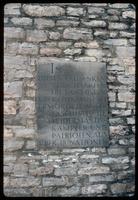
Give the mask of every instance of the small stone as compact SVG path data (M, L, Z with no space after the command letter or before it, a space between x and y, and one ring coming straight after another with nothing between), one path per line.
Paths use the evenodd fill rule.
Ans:
M122 92L124 93L121 92L119 93L118 94L118 99L119 101L130 102L135 102L135 94L134 94L130 92Z
M110 130L110 134L114 136L119 135L124 135L128 133L127 128L127 127L120 125L116 126L110 126L109 128Z
M63 51L65 52L64 53L67 55L80 55L82 51L81 49L67 49Z
M75 40L84 39L82 40L92 39L93 37L92 38L92 33L90 29L81 28L77 29L79 28L68 28L64 30L63 34L63 38L67 39L71 39Z
M27 30L26 35L27 33L27 38L25 39L29 42L38 42L47 41L48 33L47 31L41 30Z
M110 92L108 92L108 95L109 101L115 101L116 99L116 93Z
M43 177L42 180L42 184L44 187L47 186L64 186L67 182L65 178L63 177L59 178L51 177Z
M4 97L6 98L10 98L13 97L11 98L20 97L22 96L22 82L20 81L16 81L14 82L10 82L4 83Z
M78 8L80 7L75 8L71 7L67 7L67 15L76 16L77 16L83 15L83 8Z
M117 155L122 154L120 155L126 154L126 150L123 148L108 148L108 150L107 150L109 155Z
M47 174L51 174L52 173L54 169L52 165L48 164L44 165L46 166L39 167L35 169L31 169L29 170L29 174L31 174L33 176L42 176Z
M29 176L31 177L25 177L13 178L10 185L12 186L10 187L16 187L18 188L21 187L19 188L24 187L28 187L26 188L31 187L32 187L40 185L40 179L38 178L33 177Z
M119 142L120 145L128 145L128 140L126 139L120 139Z
M113 4L109 4L109 7L114 8L120 9L123 8L128 8L129 4L125 3L115 3Z
M82 194L86 194L84 195L89 194L101 194L106 192L107 188L108 187L104 184L97 184L93 185L82 187Z
M25 42L21 44L20 43L18 53L21 54L26 55L31 54L29 55L34 55L38 54L38 46L31 43L27 43Z
M105 40L104 43L108 45L122 46L126 46L127 44L127 40L125 39L107 39L109 40Z
M15 25L28 26L32 26L32 19L25 17L20 17L16 18L18 17L13 17L12 19L11 17L11 22Z
M4 138L9 138L13 137L13 133L12 128L8 127L4 127Z
M66 197L72 196L76 196L80 194L80 188L77 186L71 186L73 187L63 188L58 188L57 193L57 194L61 196L66 196L64 197L68 196Z
M12 139L4 141L4 151L10 151L8 152L16 151L22 148L24 144L24 141L17 140L13 138Z
M130 85L135 84L135 77L133 76L127 76L121 75L117 77L117 78L120 83Z
M33 114L35 113L35 102L31 100L22 100L20 103L20 114L24 115Z
M135 11L132 11L128 10L130 11L125 11L122 13L122 17L126 19L127 18L131 18L135 19L136 15Z
M111 192L114 194L125 193L130 190L129 182L128 184L124 183L115 183L111 185Z
M58 32L49 32L49 38L53 40L57 40L60 39L60 33Z
M124 102L116 102L116 107L119 108L126 108L126 103Z
M14 171L14 176L17 177L24 177L28 175L28 168L27 164L19 163L20 164L15 164L14 166L13 173Z
M104 52L102 50L98 49L86 49L85 52L86 55L89 56L98 58L102 58L104 56Z
M96 60L96 58L95 57L91 57L83 56L81 57L76 57L75 60L80 61L81 61L84 62L82 61L87 62L95 62Z
M62 52L61 49L57 48L40 48L40 54L48 56L59 56L61 53Z
M116 53L118 57L124 58L131 57L135 57L135 47L116 47Z
M108 157L102 158L102 163L105 164L109 164L120 163L124 164L122 163L128 163L129 161L129 157L127 156L122 156L118 157L117 158L115 157Z
M21 128L23 129L19 128L15 128L14 131L16 137L19 138L31 138L29 139L34 138L35 134L35 130L32 128Z
M20 28L10 27L4 27L4 38L8 38L19 39L23 39L25 37L25 33L24 29Z
M61 7L57 6L46 6L34 5L30 5L24 4L23 7L24 12L28 15L32 16L36 16L40 17L45 16L51 17L52 16L60 16L65 14L65 10Z
M86 48L98 48L99 46L98 42L96 41L89 41L88 43L80 42L76 42L74 45L74 47L81 48L85 47Z
M66 48L70 47L72 44L72 42L58 42L58 47L61 48L65 49Z
M27 151L29 149L35 149L36 147L36 142L34 141L28 140L26 144L26 147Z
M110 170L109 167L105 166L96 165L89 167L80 168L78 172L79 175L88 174L86 175L94 174L109 173Z
M4 101L4 115L15 115L16 113L16 101L14 100L6 100L8 101Z
M106 11L105 10L104 8L97 7L99 8L93 7L88 7L88 13L91 14L102 14Z
M15 72L15 78L18 79L28 77L28 78L32 78L33 76L32 72L30 72L26 70L19 70Z
M127 38L125 37L130 38L134 38L135 37L135 33L133 32L121 31L119 32L120 36L120 37L124 37Z
M21 3L7 3L4 8L4 15L20 15L20 13Z
M55 26L55 21L49 19L37 18L35 19L34 20L34 25L39 29L48 28L46 27L51 27L51 28Z
M78 26L80 22L78 21L64 20L57 20L56 22L56 26L62 26L60 27L64 26L66 27L73 26Z
M135 123L135 118L134 118L130 117L132 118L127 118L127 124L130 124L134 125Z
M87 26L88 27L106 27L106 22L104 21L98 20L100 21L96 20L92 20L88 22L84 21L82 21L82 24Z
M128 29L128 25L123 23L111 22L109 24L109 29L113 29L122 30Z
M63 167L59 168L56 168L55 171L55 175L58 176L63 176L70 175L68 176L72 175L76 175L76 169L72 167Z
M98 182L102 182L107 181L105 182L110 182L115 180L115 177L114 176L109 174L110 175L99 175L89 176L89 181L90 183L94 183L95 181L95 183Z

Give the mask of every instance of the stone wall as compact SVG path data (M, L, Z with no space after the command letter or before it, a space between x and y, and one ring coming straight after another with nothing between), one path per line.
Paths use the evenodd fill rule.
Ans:
M133 196L135 191L135 184L134 180L135 174L135 113L135 7L133 4L119 3L114 4L104 3L66 3L44 4L39 3L27 4L14 3L12 4L6 4L4 8L4 195L9 196L89 196ZM38 64L67 59L77 61L94 61L107 63L107 75L109 106L110 144L108 148L82 148L64 149L60 150L56 149L40 149L37 145L37 134L35 100L36 84L35 78Z

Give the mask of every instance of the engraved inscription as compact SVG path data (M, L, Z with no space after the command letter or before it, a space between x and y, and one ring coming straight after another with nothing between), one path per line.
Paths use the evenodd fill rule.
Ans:
M37 94L36 98L37 118L37 124L39 137L38 141L40 146L47 147L55 147L59 148L68 147L85 147L108 146L109 141L108 130L108 105L107 96L106 73L106 67L103 63L77 62L67 62L63 63L54 63L43 65L38 66L37 79Z

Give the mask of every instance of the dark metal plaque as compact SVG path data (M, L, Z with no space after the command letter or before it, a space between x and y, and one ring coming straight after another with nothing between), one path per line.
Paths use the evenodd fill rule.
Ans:
M102 63L90 62L60 62L58 63L52 63L43 65L39 65L37 71L37 88L36 101L37 117L38 137L39 145L42 147L62 148L65 147L93 147L108 146L109 141L108 128L108 110L107 89L106 80L107 82L106 69L106 65Z

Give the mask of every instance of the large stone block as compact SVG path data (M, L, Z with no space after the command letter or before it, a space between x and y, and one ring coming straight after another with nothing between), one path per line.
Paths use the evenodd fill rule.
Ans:
M24 187L29 188L27 187L32 187L40 185L40 179L38 178L33 177L29 176L31 177L24 177L14 178L12 179L10 184L13 189L13 187L16 188L16 187L19 188L23 187L24 189Z
M16 151L22 148L24 144L24 141L18 140L17 140L14 138L13 138L9 140L5 140L4 143L4 151L10 151L8 152Z
M71 7L67 7L67 15L76 16L77 16L83 15L83 8L78 8L80 7L75 8Z
M67 182L65 178L63 177L59 178L55 177L57 178L53 177L43 177L42 180L42 184L44 187L47 186L62 186L66 185Z
M27 30L27 36L26 40L29 42L38 42L47 41L48 33L47 31L41 30Z
M20 17L16 18L18 17L13 17L12 19L11 17L11 22L15 25L27 26L31 26L32 24L32 19L25 17Z
M116 47L116 53L118 57L124 58L131 57L135 57L135 47Z
M20 114L24 115L33 114L35 113L35 102L31 100L22 100L20 103Z
M26 14L30 16L36 16L40 17L45 16L51 17L52 16L60 16L65 14L65 10L61 7L57 6L49 6L33 5L29 5L25 4L27 5L23 5L23 9Z
M97 20L92 20L88 22L86 21L82 21L82 24L87 26L88 27L106 27L106 22L105 21Z
M91 194L101 194L106 192L107 188L108 187L104 184L97 184L93 185L82 187L82 194L86 194L84 195Z
M20 15L20 13L21 3L9 3L5 5L4 10L4 15Z
M35 18L37 19L34 19L34 24L38 29L42 29L48 27L54 27L55 25L55 21L50 19L39 18Z
M4 115L15 115L16 113L16 101L14 100L6 100L8 101L4 101Z
M16 81L14 82L10 82L4 83L4 97L7 98L12 98L21 97L22 95L22 82L20 81Z
M25 33L24 29L20 28L10 27L4 27L4 38L17 39L23 39L25 37Z
M55 171L55 175L57 176L61 176L70 175L68 176L72 175L75 175L76 174L76 170L78 170L72 167L62 167L60 168L56 168Z
M64 30L63 34L63 38L68 39L77 40L81 39L86 40L94 38L92 37L92 33L90 29L80 28L68 28Z
M62 53L61 49L57 48L42 48L44 47L40 48L40 54L48 56L58 56Z
M100 165L93 165L95 166L88 167L84 167L79 169L78 174L81 175L88 174L86 175L94 174L109 173L110 169L109 167Z

